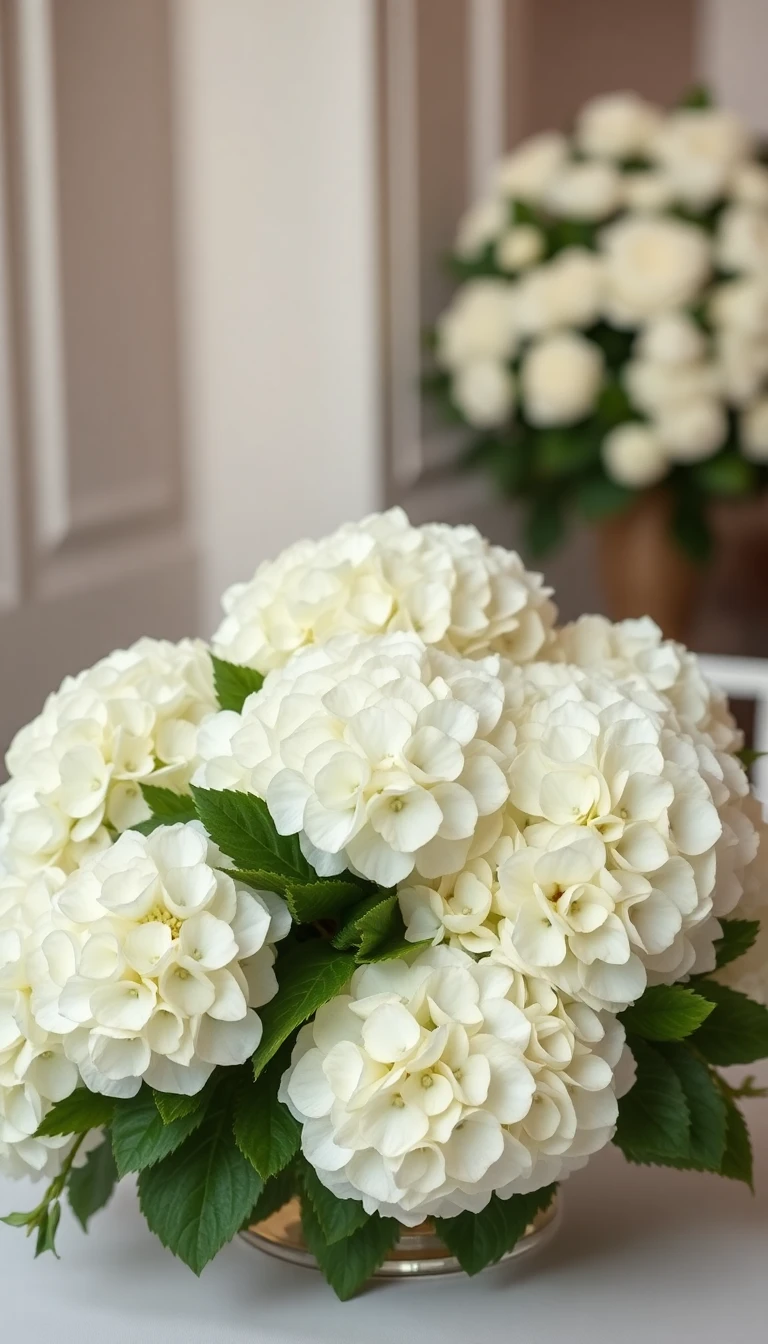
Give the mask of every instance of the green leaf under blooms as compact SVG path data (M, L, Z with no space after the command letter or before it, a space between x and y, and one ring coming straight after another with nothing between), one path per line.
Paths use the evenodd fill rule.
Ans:
M87 1231L90 1218L107 1204L119 1179L109 1136L106 1136L100 1145L89 1152L83 1166L72 1169L67 1186L67 1193L70 1206L83 1229Z
M554 1196L558 1186L550 1185L530 1194L513 1196L502 1201L495 1193L485 1208L478 1214L465 1212L448 1219L434 1219L437 1233L468 1275L473 1275L497 1261L515 1246L537 1214L548 1207Z
M225 1099L205 1116L203 1122L174 1153L140 1172L138 1183L140 1206L150 1228L165 1246L198 1274L249 1218L262 1190L262 1182L254 1168L237 1147L232 1132L231 1103Z
M278 969L279 993L260 1010L263 1027L262 1039L253 1057L254 1077L258 1077L285 1040L323 1004L342 990L352 975L356 964L353 956L336 950L329 942L322 939L315 939L296 945L289 953L280 957Z
M216 695L221 709L240 712L247 697L261 689L264 679L263 675L252 668L227 661L211 654Z
M697 990L715 1005L714 1010L693 1036L692 1042L698 1051L712 1064L719 1066L750 1063L768 1056L768 1009L740 992L707 979L697 981Z
M115 1104L114 1099L92 1092L84 1087L79 1087L67 1097L55 1104L43 1119L36 1132L36 1137L44 1137L85 1133L89 1130L108 1126L112 1120Z
M715 942L716 964L718 970L743 956L753 945L759 933L760 924L757 920L724 919L720 921L723 931L722 937Z
M691 1035L713 1011L714 1005L692 990L676 984L649 986L640 999L619 1015L627 1031L649 1040L662 1041L677 1041Z
M328 1243L311 1201L302 1199L302 1230L307 1247L316 1259L322 1273L338 1297L343 1301L350 1299L361 1289L401 1235L398 1221L374 1214L350 1236Z
M121 1177L130 1172L138 1172L159 1162L175 1151L204 1120L205 1108L193 1110L168 1123L164 1121L157 1108L151 1089L143 1087L137 1095L116 1105L111 1131L114 1156Z

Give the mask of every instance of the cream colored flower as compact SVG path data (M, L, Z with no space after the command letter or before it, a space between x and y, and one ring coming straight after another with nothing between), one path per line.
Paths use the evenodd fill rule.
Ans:
M495 255L498 266L502 269L514 272L525 269L539 261L544 251L545 240L540 230L531 224L518 224L509 228L499 236L495 250Z
M768 212L764 209L735 205L727 208L719 218L716 245L716 256L719 266L726 271L767 273L768 269Z
M198 780L212 788L232 785L234 771L239 770L238 786L264 797L280 834L299 834L304 853L320 875L333 875L348 867L386 888L416 871L431 876L453 871L465 862L478 840L494 825L508 794L502 755L492 741L503 707L503 690L494 672L498 660L471 663L427 648L414 634L392 635L366 640L347 635L296 655L284 669L270 673L261 692L247 701L242 716L219 716L211 721L200 747L211 752Z
M652 213L663 211L669 208L674 200L674 191L668 176L663 172L648 169L632 171L623 175L621 181L621 190L624 205L634 211Z
M469 281L458 290L451 303L439 319L437 325L437 358L439 363L449 369L458 370L466 364L479 359L507 360L513 353L518 341L514 290L506 281L494 279L478 279Z
M542 200L550 183L568 157L567 141L562 134L555 132L542 132L526 140L514 151L499 163L494 174L494 184L497 190L507 197L535 204Z
M535 426L570 424L583 419L593 409L603 379L604 367L602 352L596 344L578 333L565 331L546 336L531 346L524 357L521 372L521 392L526 418Z
M717 398L721 390L722 372L718 363L701 360L674 364L667 360L661 361L640 358L632 359L624 366L623 381L633 403L639 410L654 418L679 406L687 406L700 400L711 401Z
M215 866L221 859L198 822L156 828L149 837L130 831L68 878L53 900L60 924L41 938L31 964L30 1012L38 1027L63 1037L65 1052L90 1090L120 1097L135 1096L143 1080L164 1092L192 1094L200 1090L216 1065L241 1065L257 1047L263 1029L256 1010L277 993L273 944L287 933L291 922L283 902L271 893L250 891Z
M768 207L768 168L761 163L753 162L746 162L738 165L732 176L730 184L730 191L733 198L741 204L756 207Z
M736 169L749 156L750 138L745 126L735 114L727 110L708 108L676 110L664 120L651 146L651 154L665 169L674 185L677 197L694 209L704 209L727 192L728 185Z
M553 178L545 193L545 206L556 215L586 221L601 221L616 211L621 203L622 188L619 174L609 163L595 161L582 161L563 165Z
M455 244L456 253L461 257L470 260L483 251L488 244L495 241L501 235L507 221L508 213L506 204L497 197L490 197L474 203L466 212L459 223Z
M202 642L189 640L176 644L144 638L127 650L115 652L78 676L66 678L58 692L50 695L40 715L16 735L6 756L9 780L0 790L0 848L7 868L29 874L50 865L72 871L86 854L110 844L110 829L122 830L150 816L139 786L145 781L182 791L187 787L195 762L197 729L202 719L217 708L209 654Z
M682 463L697 462L709 458L723 446L728 434L728 423L724 408L720 402L712 399L676 403L661 410L656 421L656 429L664 450L672 461Z
M402 630L415 630L425 642L468 657L496 651L521 662L538 656L554 620L554 608L539 576L525 570L518 555L487 543L473 527L436 524L413 527L400 508L343 527L323 540L297 542L274 561L263 564L249 583L235 585L224 596L225 619L214 638L214 651L227 659L266 671L284 665L294 652L308 644L321 643L344 631L367 635Z
M65 1057L60 1034L38 1025L29 1007L32 995L32 962L35 951L52 926L52 896L64 883L64 875L56 869L49 869L30 879L12 876L0 878L0 1173L13 1178L28 1176L38 1178L54 1176L72 1141L66 1136L35 1138L35 1132L51 1106L71 1093L79 1081L77 1069Z
M744 335L759 338L768 338L768 275L750 274L721 284L713 290L709 299L708 312L713 323L725 331L738 332Z
M706 344L702 330L686 313L671 312L651 320L640 332L634 350L637 356L652 363L689 367L696 364L705 354Z
M703 230L677 219L647 215L629 215L606 228L602 234L601 245L606 261L607 311L609 318L621 327L638 325L653 317L684 307L695 298L708 278L711 267L711 247Z
M746 407L740 419L739 443L744 456L755 462L763 464L768 462L768 396L763 396Z
M728 402L737 407L745 406L759 395L768 378L768 332L762 336L734 328L726 328L717 333L716 342L720 382L723 394Z
M661 123L661 110L632 92L621 92L593 98L584 105L578 116L576 126L576 141L585 154L612 160L619 160L644 156Z
M603 269L600 258L586 248L572 247L565 249L549 262L527 272L520 282L517 292L517 320L520 330L527 335L536 335L562 327L590 327L599 316L603 291Z
M468 423L479 428L490 428L503 424L509 417L514 405L514 382L508 369L500 361L489 359L478 359L461 367L454 376L451 391L452 399Z
M354 974L348 993L328 1002L301 1032L279 1094L302 1125L302 1150L322 1181L337 1197L361 1199L365 1208L414 1226L428 1216L452 1216L464 1210L479 1212L495 1192L502 1200L564 1178L611 1139L617 1114L615 1070L624 1049L623 1032L616 1020L601 1016L515 971L444 948L421 954L410 966L401 961L363 967Z
M646 488L658 482L668 474L670 461L659 436L653 428L638 422L629 422L617 426L606 435L601 448L601 455L608 475L619 484L635 489Z

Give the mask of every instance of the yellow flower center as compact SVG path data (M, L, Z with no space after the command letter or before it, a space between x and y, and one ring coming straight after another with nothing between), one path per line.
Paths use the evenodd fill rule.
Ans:
M171 913L165 906L158 903L144 916L140 918L139 923L160 923L166 925L170 930L174 939L178 938L182 927L182 921L176 916Z

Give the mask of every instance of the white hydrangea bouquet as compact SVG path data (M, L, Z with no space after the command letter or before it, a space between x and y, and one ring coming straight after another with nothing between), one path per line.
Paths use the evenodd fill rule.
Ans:
M652 487L669 491L674 536L691 559L704 561L711 551L710 502L717 497L753 496L768 479L768 169L757 161L747 129L733 113L708 106L702 94L668 113L629 93L595 98L582 108L571 137L553 132L534 135L496 167L488 197L475 204L460 223L451 265L462 282L430 337L436 368L424 383L451 418L475 431L465 460L490 472L501 491L528 502L528 548L539 554L560 541L571 509L593 522L617 514Z
M738 1100L756 1089L726 1080L717 1069L768 1056L768 948L758 926L765 900L758 843L762 824L739 753L743 744L724 699L703 680L695 657L644 620L614 625L592 616L562 628L542 579L470 527L414 526L396 509L291 549L224 596L226 615L212 645L145 640L64 683L11 745L2 795L0 906L0 1170L50 1182L35 1209L4 1219L36 1236L37 1252L53 1250L63 1194L84 1226L122 1176L137 1172L140 1206L151 1230L197 1273L240 1230L300 1196L305 1241L337 1294L346 1299L368 1279L406 1228L428 1220L468 1274L505 1255L566 1177L612 1140L632 1162L695 1168L752 1183L750 1143Z

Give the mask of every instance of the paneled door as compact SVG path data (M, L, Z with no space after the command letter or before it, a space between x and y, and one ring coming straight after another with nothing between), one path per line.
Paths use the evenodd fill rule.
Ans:
M61 678L144 633L175 637L194 630L197 615L195 562L185 519L185 468L180 446L170 105L169 8L160 0L0 0L0 704L0 751Z

